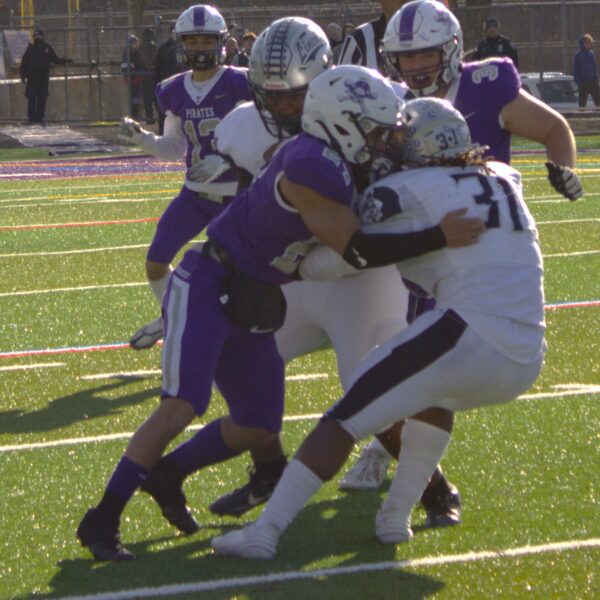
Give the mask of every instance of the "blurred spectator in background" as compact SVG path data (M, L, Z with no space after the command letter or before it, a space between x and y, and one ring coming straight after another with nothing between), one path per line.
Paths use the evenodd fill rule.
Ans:
M151 29L147 28L142 31L140 48L139 49L140 57L143 69L142 78L142 91L143 101L147 124L155 124L154 111L156 100L154 92L155 84L154 73L157 51L154 33Z
M494 17L489 17L484 24L484 30L486 37L478 42L476 50L473 56L473 60L482 60L489 57L507 57L511 58L516 68L518 68L518 51L510 39L499 34L500 26L498 20Z
M226 39L225 45L225 50L226 54L224 64L229 65L237 64L238 57L239 53L238 45L236 37L231 36Z
M184 70L183 64L178 60L177 47L174 36L174 30L175 22L170 23L169 38L158 47L154 64L154 86L164 79L165 79ZM165 116L156 103L158 116L158 135L164 135L164 124Z
M129 114L136 120L140 118L140 109L143 97L142 84L142 73L144 69L141 58L139 48L140 45L139 40L135 35L130 34L127 39L127 43L122 56L121 70L124 76L124 80L128 87L129 97Z
M578 41L580 50L575 53L573 67L573 76L578 88L579 95L578 98L579 110L585 110L589 94L591 96L597 109L600 107L600 92L597 66L594 52L592 49L593 39L591 35L587 33L580 37Z
M22 82L26 84L25 95L28 100L27 115L29 124L37 123L44 125L44 121L47 99L49 92L50 69L52 64L63 65L74 62L69 58L59 58L50 44L46 43L43 38L43 31L37 27L33 32L32 41L25 51L21 60L20 69L20 75Z
M355 27L353 23L349 22L344 24L343 31L343 35L344 39L348 36L354 31Z
M327 25L325 32L330 43L332 50L342 43L343 39L342 30L341 26L337 23L333 22Z
M249 64L249 60L252 47L257 38L257 34L251 31L247 31L242 38L242 46L240 51L231 64L235 66L244 67L248 68Z

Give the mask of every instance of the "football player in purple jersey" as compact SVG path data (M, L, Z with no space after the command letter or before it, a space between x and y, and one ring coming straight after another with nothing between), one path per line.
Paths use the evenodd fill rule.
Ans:
M146 256L146 271L150 287L157 300L161 304L171 270L170 263L185 244L198 235L235 195L237 175L218 155L214 147L214 131L222 118L238 104L251 98L245 71L235 67L223 66L225 41L227 34L227 26L221 14L210 5L195 5L184 11L176 21L174 29L178 51L190 70L162 81L157 85L156 94L160 109L166 116L163 137L143 130L137 122L127 117L122 120L121 128L124 135L141 146L147 152L166 160L185 160L187 168L183 187L167 208L160 219ZM162 336L162 317L158 318L138 330L131 339L130 344L133 349L150 349Z
M473 244L486 228L480 218L462 219L466 209L453 210L438 225L407 235L365 234L351 206L354 189L353 171L369 168L375 159L396 153L393 133L397 130L399 105L393 87L378 73L355 65L327 70L309 83L302 120L304 132L281 146L265 170L208 225L208 240L189 250L171 276L163 304L165 335L162 363L163 385L161 404L133 435L97 506L87 511L76 534L97 560L128 560L134 557L120 542L119 519L126 505L140 485L156 499L167 519L181 531L192 533L200 527L190 514L181 486L187 475L247 451L268 447L277 438L282 424L284 392L284 366L273 335L285 317L285 302L279 285L293 281L300 261L318 240L332 247L356 268L376 267L445 247L458 247ZM203 415L209 404L214 380L228 405L229 414L214 420L161 460L164 449L195 417ZM160 460L162 468L153 472L166 476L145 479L149 471Z
M403 5L389 21L383 38L382 51L390 77L404 81L415 96L433 96L449 100L465 117L473 142L488 147L487 155L509 164L511 135L515 134L543 144L547 151L549 180L556 190L570 200L575 200L583 194L580 181L575 172L576 148L573 134L566 120L558 113L523 90L518 72L510 59L496 58L470 63L462 63L463 37L459 22L448 8L432 0L416 0ZM377 488L384 480L389 460L383 457L382 445L375 441L365 448L356 464L345 476L342 484L345 489ZM432 478L432 484L439 480L435 493L424 496L423 503L428 511L426 524L457 524L460 520L460 499L455 487L444 482L438 468ZM392 456L397 458L400 450L400 426L379 436Z

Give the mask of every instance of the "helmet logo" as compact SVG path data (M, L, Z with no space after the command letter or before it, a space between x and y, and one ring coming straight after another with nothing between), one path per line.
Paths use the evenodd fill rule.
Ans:
M304 64L310 60L314 58L314 52L317 47L321 46L322 40L315 36L311 36L306 39L302 39L307 36L302 36L298 41L297 45L297 49L301 59L301 63Z
M361 80L354 82L346 80L344 84L346 91L346 95L341 95L337 97L338 101L343 102L349 100L359 105L362 113L366 115L369 112L364 100L373 100L377 99L377 94L373 91L371 89L367 81Z

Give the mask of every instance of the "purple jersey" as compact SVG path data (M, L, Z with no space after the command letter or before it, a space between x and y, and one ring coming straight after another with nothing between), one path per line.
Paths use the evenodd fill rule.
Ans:
M324 142L306 134L300 134L280 147L265 170L255 179L252 185L241 193L208 227L208 236L222 244L229 252L236 264L245 271L260 279L276 283L285 283L291 280L300 261L317 241L304 223L297 210L285 202L278 191L278 183L283 175L296 184L305 186L330 199L351 206L354 186L349 168L339 154L327 146Z
M520 77L512 61L506 57L463 64L457 89L452 86L446 97L465 118L469 127L473 142L491 147L486 155L506 163L510 163L510 146L511 134L500 125L500 113L505 106L516 98L521 86Z
M157 98L161 111L166 114L170 112L180 119L183 131L188 141L188 147L186 155L186 164L188 168L197 160L216 153L214 145L214 131L220 122L239 102L252 99L245 71L234 67L222 67L207 82L193 82L192 71L178 74L159 83L156 89ZM229 170L214 181L218 183L235 181L237 177L235 171Z

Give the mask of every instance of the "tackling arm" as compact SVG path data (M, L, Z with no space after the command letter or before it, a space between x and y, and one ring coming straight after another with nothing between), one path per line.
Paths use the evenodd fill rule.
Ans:
M350 208L323 196L311 189L291 182L284 175L279 184L279 190L284 199L298 210L309 230L321 241L332 248L354 267L358 269L388 265L446 247L461 247L476 243L479 236L486 228L480 219L464 218L467 209L462 209L448 213L437 226L418 232L403 234L370 234L360 231L360 221Z

